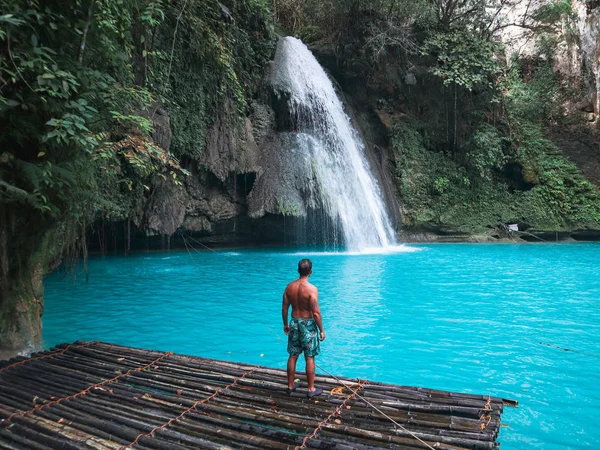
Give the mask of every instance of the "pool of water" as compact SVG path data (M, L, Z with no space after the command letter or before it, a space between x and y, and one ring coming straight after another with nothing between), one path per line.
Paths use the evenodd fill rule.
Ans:
M389 254L354 255L282 249L155 253L90 259L88 283L82 274L75 279L55 273L46 278L46 305L43 320L45 346L78 340L102 340L120 344L285 368L286 342L281 323L281 298L286 282L295 279L297 260L307 256L314 262L311 280L318 288L327 336L316 362L332 373L380 381L504 397L520 401L519 409L506 408L500 438L503 449L580 449L597 447L600 437L600 244L580 243L575 244L497 245L477 244L417 245Z

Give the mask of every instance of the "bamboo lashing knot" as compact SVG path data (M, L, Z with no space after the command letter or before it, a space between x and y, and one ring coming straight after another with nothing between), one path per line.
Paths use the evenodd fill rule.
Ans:
M491 405L491 398L492 397L488 396L488 400L484 406L484 411L480 418L481 422L480 427L482 431L488 426L491 421L492 416L491 415L492 410Z

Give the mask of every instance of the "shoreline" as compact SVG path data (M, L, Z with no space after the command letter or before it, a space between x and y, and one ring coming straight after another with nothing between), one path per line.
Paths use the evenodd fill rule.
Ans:
M597 239L576 239L570 236L552 240L545 239L546 233L536 233L514 232L514 237L496 237L484 234L472 235L459 235L418 232L416 233L403 233L398 236L398 245L433 244L550 244L573 243L589 243L600 242L600 231ZM275 248L284 249L311 249L311 251L330 251L320 247L307 247L300 245L286 245L282 243L260 244L245 243L247 244L231 243L220 244L210 246L201 241L207 248L197 246L191 249L195 252L207 252L229 250L229 251L242 250L271 249ZM140 248L127 251L120 250L103 252L94 250L89 252L89 256L121 256L129 254L150 253L158 253L174 251L190 251L184 246L174 245L169 248Z

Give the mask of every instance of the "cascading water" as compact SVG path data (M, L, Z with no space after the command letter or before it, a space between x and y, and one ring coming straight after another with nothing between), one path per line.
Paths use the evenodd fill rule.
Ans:
M347 249L351 251L361 251L368 248L387 247L395 244L394 233L376 181L370 171L364 153L364 146L346 113L330 79L308 48L298 39L291 37L281 38L277 48L272 76L272 85L278 96L286 101L291 117L295 138L289 141L294 143L295 149L281 149L301 156L304 160L297 165L298 170L312 171L308 176L316 181L310 184L306 195L309 205L319 204L329 217L331 223L340 225Z

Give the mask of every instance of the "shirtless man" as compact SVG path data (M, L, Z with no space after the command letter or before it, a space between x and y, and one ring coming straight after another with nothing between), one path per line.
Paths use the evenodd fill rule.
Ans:
M322 318L318 303L318 289L307 281L312 272L312 262L308 259L303 259L298 264L299 279L288 284L283 295L282 315L285 335L288 335L288 351L290 355L287 363L288 395L295 390L294 382L297 359L303 351L306 361L306 373L308 384L308 398L320 395L324 391L314 386L315 370L314 357L320 353L319 339L324 341L325 337L322 322ZM290 304L292 308L292 318L288 326L288 313Z

